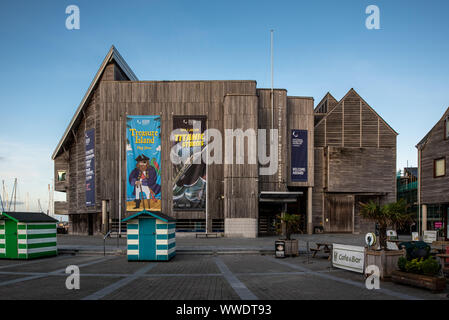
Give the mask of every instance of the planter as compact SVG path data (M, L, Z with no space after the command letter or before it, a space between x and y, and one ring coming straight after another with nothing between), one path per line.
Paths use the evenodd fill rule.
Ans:
M297 238L292 240L283 240L285 243L285 255L288 256L299 256L299 247Z
M395 270L392 274L392 280L393 282L412 286L426 289L430 290L434 292L441 292L445 290L446 286L446 279L442 277L424 275L405 272Z
M298 240L295 239L291 240L279 239L279 240L275 242L276 251L276 256L280 258L287 257L295 257L299 256L299 251ZM284 247L283 254L281 252L277 252L278 251L277 244L282 242Z
M367 249L365 253L365 266L376 265L379 269L380 273L380 277L383 281L383 279L390 278L393 272L397 270L398 260L400 257L405 256L405 250L387 251L383 250L379 251L371 250Z

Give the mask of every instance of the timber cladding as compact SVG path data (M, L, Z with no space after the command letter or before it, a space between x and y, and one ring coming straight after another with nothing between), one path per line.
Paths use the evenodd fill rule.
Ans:
M396 166L396 150L393 148L352 148L328 147L328 167L329 181L327 188L327 192L367 192L394 193L394 185L391 177L395 174Z
M258 162L251 164L249 159L245 159L244 164L237 164L236 153L236 143L233 144L233 164L224 164L224 210L226 218L258 218ZM255 148L248 148L246 154L248 158L252 156L257 162L257 146L258 107L258 100L256 95L226 95L224 102L224 129L240 129L244 131L248 129L253 129L255 134L252 146ZM227 136L226 134L226 138L233 138ZM225 149L226 153L230 151Z
M424 204L428 204L449 203L449 140L444 138L445 122L446 118L449 116L449 108L426 136L421 143L417 146L421 153L420 170L420 182L421 202ZM441 177L434 177L434 160L445 158L445 175Z
M278 168L276 175L263 175L259 177L259 191L287 191L287 176L289 175L286 156L288 155L287 140L290 136L287 137L287 91L283 89L274 89L273 92L274 95L273 102L274 107L272 111L271 96L271 89L257 89L258 101L258 128L263 129L267 129L266 140L266 151L270 150L270 134L269 130L274 129L278 129L278 145L279 149Z
M288 168L287 172L288 186L303 187L312 187L314 184L314 118L313 105L314 101L313 98L303 97L287 97L288 116L287 123L288 133L286 141L287 143L288 154L287 158L288 162ZM307 151L308 159L308 175L309 177L307 182L291 182L291 145L290 140L291 130L308 130L308 147Z
M199 81L147 82L115 82L102 82L99 86L101 103L98 104L101 132L98 142L102 149L96 161L100 170L101 199L110 199L111 216L118 217L118 200L119 196L117 183L119 174L118 152L120 136L125 137L125 115L140 115L144 114L161 116L161 184L162 212L175 218L192 219L204 219L205 215L204 211L172 211L172 192L173 170L169 154L172 144L169 138L173 129L172 116L177 115L207 116L207 127L217 129L224 133L225 123L245 119L242 123L252 123L250 127L257 128L256 95L256 81ZM217 219L224 218L224 205L222 197L225 193L224 165L210 165L208 172L208 209L210 213L210 218ZM124 145L122 140L122 203L125 203L126 178ZM225 110L225 101L229 101L226 107L236 111L238 116L231 117ZM233 183L240 185L245 182L239 180ZM234 175L239 174L234 167ZM247 117L241 117L249 113Z
M315 125L315 179L313 211L313 222L322 224L326 232L362 232L372 225L360 218L359 213L360 207L358 202L366 202L372 200L383 203L396 201L396 132L352 89L336 104L331 94L326 95L315 110L318 114L319 119Z

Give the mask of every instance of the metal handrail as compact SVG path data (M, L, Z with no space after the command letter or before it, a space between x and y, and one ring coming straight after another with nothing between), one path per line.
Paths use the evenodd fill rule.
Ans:
M104 257L105 255L105 246L106 238L110 237L110 235L112 231L111 230L107 232L103 239L104 241Z

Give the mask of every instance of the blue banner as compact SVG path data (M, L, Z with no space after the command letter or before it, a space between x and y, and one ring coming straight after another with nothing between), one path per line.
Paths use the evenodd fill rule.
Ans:
M95 150L94 152L95 144L95 129L90 129L85 132L85 166L86 188L86 206L95 206Z
M291 182L307 182L308 180L308 130L291 130Z
M161 211L161 173L160 169L161 159L161 145L160 130L161 120L160 116L127 116L126 131L126 154L127 176L127 194L126 205L127 211L140 211L144 210Z

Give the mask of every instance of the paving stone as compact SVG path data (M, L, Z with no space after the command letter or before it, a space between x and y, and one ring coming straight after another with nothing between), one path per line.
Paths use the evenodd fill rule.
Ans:
M240 299L224 278L220 276L198 277L160 277L156 278L146 277L136 280L117 291L105 297L104 299L126 299L165 300L236 300Z
M271 261L263 256L259 255L223 255L219 258L227 265L231 272L236 273L262 272L291 272L296 271L289 267L283 266Z
M26 300L34 299L43 300L78 300L101 289L117 280L116 278L98 277L99 278L89 277L80 277L80 290L68 290L65 284L66 280L66 276L50 276L43 278L21 282L1 287L0 288L0 298L6 300L17 300L15 299Z
M21 272L49 272L64 268L70 265L77 265L85 263L91 261L97 260L101 258L100 256L60 256L58 257L48 258L36 260L32 260L33 263L27 263L28 260L17 260L18 265L5 268L1 268L0 271Z
M147 273L151 274L216 274L220 273L220 271L212 259L210 255L177 255L171 260L167 262L158 262L157 266L152 269Z

